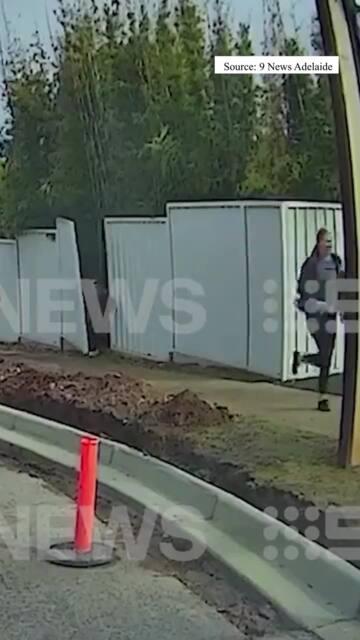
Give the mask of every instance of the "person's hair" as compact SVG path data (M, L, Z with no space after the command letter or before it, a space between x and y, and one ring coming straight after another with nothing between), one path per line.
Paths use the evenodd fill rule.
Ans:
M317 255L318 251L318 246L319 244L328 233L328 230L325 228L320 228L317 233L316 236L316 244L313 250L311 255L313 256Z
M319 244L323 239L327 234L328 236L328 231L326 228L322 228L318 230L316 237L316 244Z

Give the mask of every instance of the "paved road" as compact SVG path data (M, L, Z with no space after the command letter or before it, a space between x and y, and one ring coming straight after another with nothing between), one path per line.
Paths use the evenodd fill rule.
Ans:
M65 537L65 529L72 529L74 512L73 505L69 500L38 478L3 466L0 459L0 481L2 489L0 496L0 617L1 639L7 640L253 640L255 635L241 632L216 611L201 600L175 578L156 573L123 559L108 568L83 570L67 569L47 564L43 555L49 543ZM340 637L349 640L359 640L358 626L352 621L319 630L319 635L303 631L292 631L269 626L262 640L334 640ZM240 592L233 606L241 608L242 600ZM249 621L244 605L245 629Z
M144 568L121 558L116 564L104 569L84 570L66 569L45 563L43 555L49 543L65 537L65 529L72 530L74 511L71 501L39 479L4 465L0 458L0 595L0 617L1 639L7 640L254 640L254 634L243 633L174 578ZM276 629L270 626L262 640L336 640L340 637L349 640L359 640L358 624L354 620L318 630L318 635L309 632L285 630L280 624ZM240 592L233 606L241 608L242 600ZM245 623L249 622L244 606Z
M66 569L47 564L34 547L45 549L48 541L46 521L51 513L50 529L55 539L64 536L63 527L70 524L73 516L72 505L65 497L56 493L40 480L0 466L0 569L0 627L2 640L170 640L241 640L244 636L219 614L205 604L175 579L146 570L135 563L121 560L111 568L91 570ZM10 551L4 542L6 527L15 527L18 522L18 542ZM33 550L31 560L27 559L28 550L26 530L30 531ZM63 529L55 533L55 524Z

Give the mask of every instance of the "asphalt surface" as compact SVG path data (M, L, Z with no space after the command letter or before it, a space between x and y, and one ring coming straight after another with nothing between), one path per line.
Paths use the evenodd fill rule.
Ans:
M3 489L0 495L0 617L1 639L9 640L143 640L243 640L246 636L213 607L208 605L175 576L163 574L122 557L113 565L100 569L68 569L46 563L45 553L50 544L69 537L73 529L74 507L70 500L40 479L6 466L0 460L0 482Z
M6 640L167 640L241 640L244 636L217 612L205 604L176 579L145 570L133 562L122 559L110 567L99 569L74 570L48 564L43 556L49 540L54 541L64 538L65 529L71 528L73 516L73 505L67 498L54 492L40 480L0 466L0 481L2 489L0 496L0 617L1 639ZM29 553L29 539L32 551Z

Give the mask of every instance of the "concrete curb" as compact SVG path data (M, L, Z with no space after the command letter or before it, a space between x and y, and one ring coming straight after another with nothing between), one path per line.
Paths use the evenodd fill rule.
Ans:
M105 486L141 506L157 512L167 522L186 533L186 538L207 546L208 551L235 575L246 579L300 626L320 635L322 629L331 630L336 623L349 621L360 638L360 622L356 621L360 611L360 571L314 543L295 533L288 527L237 498L175 467L118 443L102 440L100 459L99 481ZM45 459L72 468L76 468L79 440L83 433L76 429L0 405L0 441L35 454ZM267 560L263 552L268 544L265 533L270 528L278 556L272 561ZM290 544L292 555L285 553Z

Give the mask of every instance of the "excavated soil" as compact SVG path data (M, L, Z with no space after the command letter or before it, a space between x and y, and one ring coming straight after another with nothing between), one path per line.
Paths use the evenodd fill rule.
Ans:
M141 419L143 426L154 427L169 426L190 428L198 425L205 426L218 425L233 419L226 408L213 406L202 400L195 394L188 390L166 397L161 396L152 385L141 380L133 378L122 372L106 374L100 377L86 375L81 372L75 374L52 372L32 368L20 362L8 367L2 362L0 366L0 397L10 399L49 400L63 405L105 413L123 421L128 421L135 418Z
M23 364L19 363L9 367L0 366L0 378L1 394L16 397L28 396L29 398L48 399L67 405L79 407L85 407L94 411L103 411L120 419L131 418L140 415L156 401L160 399L158 394L151 386L140 380L132 379L122 373L108 374L101 377L87 376L80 372L76 374L61 374L54 372L42 371L33 369Z
M170 425L176 427L187 427L204 426L208 425L213 426L224 424L226 421L230 421L234 418L225 407L212 406L207 402L201 399L194 393L189 390L185 390L177 394L169 396L164 400L153 404L150 409L142 414L141 419L143 425L151 427Z

